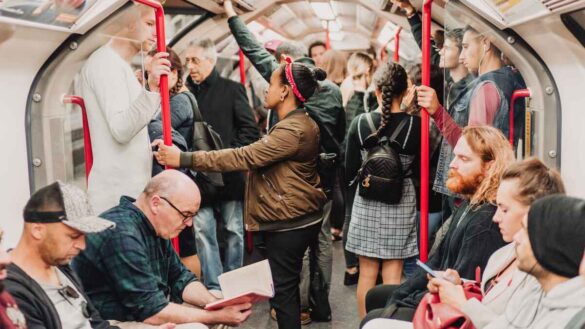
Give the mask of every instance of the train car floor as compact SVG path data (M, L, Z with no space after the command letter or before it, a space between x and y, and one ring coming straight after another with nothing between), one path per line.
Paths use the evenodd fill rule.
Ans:
M343 279L345 266L342 242L333 242L333 268L332 281L329 300L332 308L332 321L328 322L314 322L302 327L308 329L358 329L360 321L357 311L357 305L355 293L356 285L348 287L343 285ZM269 314L269 302L263 302L255 305L251 317L239 328L250 329L278 329L276 321L272 320Z

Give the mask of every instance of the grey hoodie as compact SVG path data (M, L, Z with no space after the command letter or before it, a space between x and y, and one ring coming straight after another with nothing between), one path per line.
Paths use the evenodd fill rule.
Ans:
M519 328L534 329L553 329L564 328L574 316L585 308L585 280L579 276L556 286L546 294L533 295L522 301L517 301L519 307L515 306L512 299L505 312L484 328L486 329Z

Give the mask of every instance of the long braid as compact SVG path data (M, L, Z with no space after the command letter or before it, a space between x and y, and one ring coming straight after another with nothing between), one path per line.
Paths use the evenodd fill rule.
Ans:
M382 102L381 106L382 114L381 123L379 128L374 134L379 138L383 136L387 127L388 127L390 119L393 100L403 95L408 86L406 70L400 65L395 63L386 63L378 70L374 76L374 83L376 87L381 93Z

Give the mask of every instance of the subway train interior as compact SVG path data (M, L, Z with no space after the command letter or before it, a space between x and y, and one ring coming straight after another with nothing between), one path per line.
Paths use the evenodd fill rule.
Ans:
M89 148L96 137L91 137L85 113L95 109L85 107L76 86L82 68L92 53L112 40L123 38L140 45L142 49L129 62L136 77L145 86L143 71L148 70L151 49L142 48L144 31L120 37L120 31L133 22L130 13L138 7L159 3L165 14L149 24L164 24L163 34L150 42L172 48L182 60L185 79L190 73L185 54L195 41L206 37L214 42L217 53L216 69L219 75L244 85L249 104L257 121L267 121L263 103L267 83L232 35L222 0L152 0L136 1L114 0L0 0L0 138L3 142L0 176L0 208L3 212L0 227L4 230L3 249L16 247L23 229L22 210L32 193L58 180L86 189L91 163L119 161L116 157L98 160ZM583 100L585 81L585 0L411 0L412 9L420 15L426 6L430 11L430 36L423 31L422 39L434 37L430 52L438 53L445 45L436 34L470 27L501 52L500 59L513 70L523 84L508 105L515 111L514 101L521 104L523 114L507 116L516 120L516 131L508 131L517 159L535 157L561 173L568 195L585 199L585 142ZM232 0L236 13L258 42L268 48L272 42L290 41L308 47L318 40L324 52L334 50L343 59L338 62L329 59L328 68L322 67L331 78L336 68L344 72L347 59L355 52L366 53L378 66L394 61L405 67L423 63L423 79L429 59L421 52L420 35L415 34L400 0ZM330 292L331 321L308 324L316 328L357 328L360 322L354 286L343 286L345 264L342 242L333 241L333 267ZM269 303L263 302L255 306L252 316L241 328L278 328L277 322L271 319ZM246 237L245 259L247 264L261 259L249 233ZM443 85L448 86L450 77L443 66L439 65ZM344 73L336 83L343 87L348 73ZM322 60L307 52L318 67ZM446 93L439 102L448 102Z

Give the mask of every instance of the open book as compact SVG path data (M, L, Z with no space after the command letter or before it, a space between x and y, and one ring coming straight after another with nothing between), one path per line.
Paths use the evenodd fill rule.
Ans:
M223 308L227 306L235 305L249 302L254 303L272 298L274 294L273 282L268 260L264 260L220 275L218 279L224 298L224 299L205 305L205 310L214 310Z

